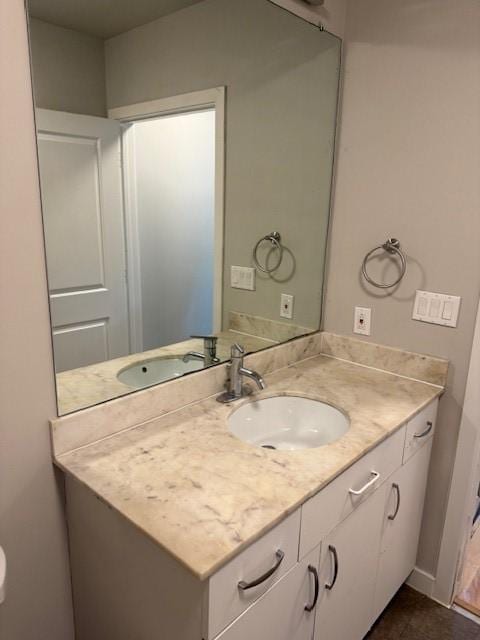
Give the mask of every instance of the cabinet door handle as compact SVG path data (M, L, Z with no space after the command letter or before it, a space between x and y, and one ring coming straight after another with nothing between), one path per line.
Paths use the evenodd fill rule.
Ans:
M334 570L334 574L331 583L327 583L326 582L325 587L327 590L331 590L334 586L336 582L338 575L339 564L338 563L338 556L336 548L332 545L328 545L330 546L328 548L333 558Z
M316 606L319 594L319 579L317 569L312 565L308 565L308 570L314 577L314 597L312 605L305 605L304 610L310 613Z
M414 438L422 438L428 435L431 431L433 427L433 422L431 421L427 421L427 427L422 433L418 434L414 434Z
M256 579L248 583L242 580L243 581L238 582L238 588L244 591L252 588L264 582L269 578L277 571L281 564L284 558L284 552L278 548L275 555L276 557L276 561L273 567Z
M394 512L392 515L388 515L388 520L394 521L396 517L400 508L401 499L400 496L400 489L398 484L394 483L392 483L392 487L396 492L397 498L396 507Z
M373 470L372 470L370 475L373 477L362 487L358 490L355 490L351 488L349 489L349 493L353 495L357 496L361 495L377 482L380 478L380 474Z

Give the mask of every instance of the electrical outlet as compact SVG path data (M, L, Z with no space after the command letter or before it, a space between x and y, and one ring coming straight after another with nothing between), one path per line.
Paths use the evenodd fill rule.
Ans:
M287 319L292 319L293 315L293 311L294 297L293 295L285 294L281 294L281 299L280 316Z
M353 332L357 334L366 335L368 336L371 335L371 308L355 307L354 314L354 323Z

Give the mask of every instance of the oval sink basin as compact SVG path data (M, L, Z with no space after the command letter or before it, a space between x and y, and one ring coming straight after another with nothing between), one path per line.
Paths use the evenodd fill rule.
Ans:
M230 432L243 441L259 447L282 450L294 450L319 447L333 442L346 433L350 426L349 420L343 412L328 404L319 401L297 396L277 396L258 400L242 405L228 417L228 424Z
M203 368L203 362L198 360L189 360L185 363L182 358L174 357L163 357L135 363L121 370L117 375L117 379L121 382L135 388L141 388L184 375L186 373L199 370Z

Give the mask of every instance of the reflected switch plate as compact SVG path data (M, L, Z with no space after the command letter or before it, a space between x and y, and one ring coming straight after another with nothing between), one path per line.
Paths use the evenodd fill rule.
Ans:
M231 287L241 289L255 291L255 269L253 268L237 266L231 266Z
M443 294L417 290L412 316L414 320L451 327L456 327L457 323L461 299L460 297Z

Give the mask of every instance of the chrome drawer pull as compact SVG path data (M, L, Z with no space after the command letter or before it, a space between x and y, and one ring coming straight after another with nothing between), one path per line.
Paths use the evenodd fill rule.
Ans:
M392 515L388 515L388 520L394 521L396 517L400 508L400 504L401 500L400 495L400 489L398 484L394 483L392 483L392 488L395 489L397 496L397 501L395 510L393 514Z
M380 478L380 474L375 471L371 471L371 475L372 477L361 489L357 490L350 488L349 491L350 494L357 496L361 495L377 482Z
M273 567L266 572L258 578L248 583L242 580L243 581L238 582L238 588L244 591L252 588L260 584L265 581L270 577L277 571L283 561L285 553L280 549L276 551L276 561Z
M328 590L331 590L334 586L336 582L338 575L338 571L339 567L338 562L338 556L336 548L332 545L328 545L330 546L328 548L333 557L334 565L334 573L333 578L330 584L326 583L324 587Z
M319 594L319 579L317 569L312 565L308 565L308 570L314 577L314 597L312 605L305 605L304 610L310 613L316 606Z
M431 431L433 427L433 422L431 421L427 421L427 427L422 433L418 434L414 434L414 438L422 438L428 435Z

